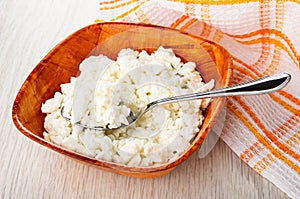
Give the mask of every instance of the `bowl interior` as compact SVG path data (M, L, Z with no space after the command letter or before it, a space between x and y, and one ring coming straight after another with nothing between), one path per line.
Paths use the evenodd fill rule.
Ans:
M215 89L229 85L231 76L231 58L227 51L219 46L200 38L167 28L149 25L144 25L120 23L100 23L85 27L71 35L59 44L38 64L25 81L20 90L15 100L13 107L13 119L16 126L22 133L37 142L59 152L82 161L103 167L109 170L124 174L122 171L137 172L143 173L159 171L172 168L187 158L201 143L212 126L225 102L224 98L214 99L205 112L205 119L200 131L187 151L179 159L172 163L160 167L139 169L118 165L113 163L96 160L73 152L55 145L44 140L42 136L44 129L43 125L45 116L41 111L41 104L53 96L56 91L60 91L60 84L69 82L71 76L77 76L80 64L87 56L103 54L115 60L120 50L126 48L130 48L138 50L145 50L150 53L156 50L160 46L173 49L174 53L184 61L194 61L197 65L197 69L201 74L205 82L215 79Z

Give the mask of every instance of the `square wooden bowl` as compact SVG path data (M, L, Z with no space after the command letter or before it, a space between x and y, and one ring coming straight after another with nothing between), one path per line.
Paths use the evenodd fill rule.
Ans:
M45 114L41 113L41 106L47 99L52 98L55 92L60 90L60 85L69 82L71 76L77 76L80 63L89 56L103 54L114 60L121 49L128 48L139 50L145 50L150 53L156 50L160 46L167 48L172 48L175 54L182 59L183 62L192 61L197 64L197 68L205 82L215 79L215 88L225 87L230 84L232 73L232 64L231 57L227 51L221 47L213 43L197 37L175 30L163 27L139 24L121 23L98 23L83 28L72 34L59 44L46 55L28 76L17 95L13 105L12 116L14 123L21 133L28 137L32 140L57 152L75 159L79 161L111 172L134 177L157 177L165 174L171 171L179 164L187 159L198 147L202 142L212 127L227 99L223 98L214 99L205 112L205 118L199 132L191 144L179 158L172 162L158 166L148 167L133 167L94 159L72 151L47 141L43 138Z

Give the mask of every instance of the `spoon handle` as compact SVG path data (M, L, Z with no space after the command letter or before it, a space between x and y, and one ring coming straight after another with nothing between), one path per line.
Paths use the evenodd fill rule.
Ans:
M276 91L281 89L285 87L290 80L291 79L291 75L287 73L281 73L269 76L268 76L255 80L219 89L212 90L210 91L190 94L171 97L169 98L165 98L155 101L151 102L147 107L147 111L151 109L155 106L164 104L184 101L200 99L206 98L225 97L231 96L252 95L264 94Z

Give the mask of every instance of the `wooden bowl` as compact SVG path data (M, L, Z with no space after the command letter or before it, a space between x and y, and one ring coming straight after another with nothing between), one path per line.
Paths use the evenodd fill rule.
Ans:
M180 57L184 62L189 61L197 62L197 69L201 74L205 82L215 79L215 88L229 86L232 74L232 65L231 58L227 51L221 47L213 43L197 37L171 29L159 26L124 23L99 23L82 28L68 37L47 54L45 58L37 65L25 81L17 95L13 105L12 116L15 125L23 134L36 142L57 152L75 159L79 161L111 172L134 177L157 177L168 173L192 154L202 142L209 131L215 122L225 102L225 98L214 99L205 112L205 119L199 132L192 143L186 151L176 160L167 164L153 167L133 167L94 159L61 147L47 141L43 137L44 128L43 126L45 115L41 111L41 104L53 96L56 91L60 91L60 84L69 82L71 76L77 76L80 63L86 58L91 55L103 54L115 60L119 51L124 48L130 48L138 50L145 50L151 53L160 46L168 48L172 48L176 55Z

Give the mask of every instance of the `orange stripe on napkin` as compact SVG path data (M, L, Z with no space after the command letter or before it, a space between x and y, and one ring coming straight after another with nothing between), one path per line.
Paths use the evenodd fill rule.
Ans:
M300 4L300 1L298 0L285 0L288 2L297 3L295 4Z
M260 14L259 19L261 29L271 28L270 27L270 2L271 4L270 0L263 0L265 1L260 1L259 10Z
M101 1L99 4L99 5L112 4L119 2L121 0L112 0L110 1Z
M290 147L294 147L295 145L299 143L300 139L300 130L298 130L295 134L290 137L286 142Z
M139 4L128 10L112 19L109 21L116 21L123 18L127 16L131 13L138 9L143 4L147 2L145 1L143 2L142 2Z
M258 35L263 35L261 36L274 34L276 37L277 38L273 40L275 40L278 42L273 42L273 44L280 43L279 47L280 46L282 49L282 46L286 46L290 47L288 48L291 52L289 53L286 49L286 51L290 56L293 60L298 60L293 62L296 62L298 66L300 61L299 56L295 48L288 37L284 34L278 30L272 29L261 29L259 30L245 34L240 35L236 35L226 34L229 36L236 39L244 39L257 36ZM246 44L247 44L247 42L239 41L240 42ZM257 41L256 44L260 42L258 41ZM284 41L285 43L285 44L281 42ZM292 54L293 56L290 55Z
M251 111L251 108L238 97L233 97L236 102L243 108L252 119L255 123L262 131L268 139L280 149L284 152L292 157L298 161L300 161L300 155L289 149L289 147L284 144L279 142L277 137L276 137L271 133L273 132L268 131L265 126L261 123L260 119ZM270 144L268 140L267 142L268 146ZM299 171L300 173L300 169L299 167ZM263 145L265 143L264 141Z
M140 22L145 23L150 23L150 21L146 14L142 11L144 10L139 9L137 10L136 10L135 14Z
M296 108L295 108L281 99L281 98L278 97L274 94L269 94L270 97L284 108L297 115L300 115L300 110ZM279 91L280 95L286 97L287 93L289 97L287 99L292 102L296 105L300 106L299 105L299 99L296 98L284 91Z
M129 5L140 1L138 0L128 0L126 1L120 1L106 2L106 4L101 4L100 2L100 5L103 5L112 4L112 5L101 7L100 6L100 10L107 10L114 9ZM114 4L117 2L122 2L119 4Z
M260 173L264 170L276 160L276 159L272 153L268 153L268 154L256 163L253 167L253 168L256 172Z
M254 163L253 169L259 173L260 173L264 170L277 159L270 153L269 153L255 164ZM300 132L299 130L285 142L288 146L292 148L293 147L297 144L299 143L300 137Z
M300 106L300 99L285 91L286 90L281 90L277 92L280 96L279 98L277 95L271 93L269 95L275 102L279 104L285 109L296 115L298 115L300 114L300 110L297 108L294 107ZM253 71L248 68L241 67L237 66L239 65L233 64L233 67L234 71L238 72L247 76L251 79L255 79L259 77L263 77L258 72L254 71L254 74L252 73ZM236 77L232 80L232 84L237 84L241 82L241 81L238 80L238 77L241 77L241 75L236 75ZM285 101L281 98L282 96L283 97L289 101L287 102ZM243 65L247 65L248 64L242 63ZM240 61L236 59L235 59L235 61ZM291 105L294 104L294 106Z
M276 30L280 30L281 31L283 27L284 21L284 15L285 5L285 1L280 0L276 0L276 21L275 28Z
M204 5L202 4L217 5L227 5L238 4L242 4L254 2L254 3L258 1L256 0L235 0L237 1L229 0L171 0L169 1L184 3L190 3L199 4ZM284 0L284 2L290 2L298 4L300 4L299 0Z
M195 4L191 3L187 3L186 5L185 3L185 12L187 15L192 17L196 17Z
M179 29L182 31L183 31L187 29L194 23L198 21L199 20L193 18L191 19L184 25Z
M276 135L279 139L280 138L283 136L284 136L290 131L294 129L295 125L300 122L300 118L299 115L295 114L293 115L284 123L283 124L273 131L275 136Z
M288 131L292 130L296 124L300 122L300 120L299 115L292 115L287 121L276 129L271 132L279 138L277 139L279 139L286 135ZM240 154L241 159L242 159L247 163L256 155L264 149L264 148L259 141L257 141L249 147ZM287 141L286 143L290 146L291 146Z
M291 94L283 90L281 90L277 92L281 97L277 97L277 95L273 93L269 94L269 95L274 101L280 105L285 109L296 115L300 115L300 111L298 108L294 108L298 106L300 106L300 99L299 99L295 97ZM251 79L256 79L257 77L255 76L247 70L244 68L238 67L235 65L234 64L234 68L236 72L238 71L246 75L247 76L251 77ZM234 78L232 83L235 84L239 83L241 82L237 82ZM290 103L288 103L281 98L282 97L286 98L289 102ZM258 77L263 77L259 75L258 75ZM295 107L294 106L292 105L295 105Z
M240 154L240 158L247 163L256 155L264 149L264 148L260 142L255 142L255 143L248 148L249 149L244 150L244 152Z
M256 79L260 75L257 71L251 70L250 66L246 63L239 59L235 57L232 58L235 63L234 62L233 67L234 71L237 71L252 79ZM238 79L237 78L241 76L237 76L232 80L232 84L236 84L241 82L236 80ZM244 67L238 66L237 63L243 66L246 66Z
M272 136L272 134L276 135L280 138L283 135L278 136L278 132L284 132L281 134L286 134L291 128L297 124L300 120L299 115L300 117L300 111L296 108L294 108L293 103L296 107L300 105L300 100L296 98L290 94L285 91L282 90L277 93L278 94L283 97L284 97L292 103L288 103L283 100L280 98L275 94L269 94L269 95L274 101L280 105L285 109L288 110L294 114L294 115L289 118L286 122L270 133ZM257 148L259 147L257 146L261 146L256 142L242 153L241 153L240 157L246 162L248 163L256 154L262 150L262 147ZM236 72L237 70L239 71L246 74L248 76L252 76L252 80L253 79L257 78L250 73L244 68L236 67L238 66L234 65ZM274 141L273 139L273 142L278 142L276 140ZM250 117L253 118L253 115ZM240 82L235 82L238 83ZM290 128L285 128L288 127Z
M275 39L266 37L267 38L260 38L249 41L247 41L241 42L248 45L262 43L270 43L275 45L276 46L277 46L286 52L293 61L298 67L299 69L299 60L297 60L297 57L295 58L292 53L284 44L279 41ZM291 47L290 48L291 50Z
M258 2L255 0L242 0L234 1L234 2L231 0L212 0L214 1L210 0L172 0L170 1L176 2L187 3L191 3L205 5L209 4L210 5L225 5L240 4L252 2Z
M188 18L190 18L186 15L182 15L181 17L177 19L174 23L172 23L170 27L172 28L176 28L178 26L184 21Z
M201 13L200 15L201 19L207 22L210 21L210 9L209 5L201 5Z
M283 90L278 91L279 93L287 99L288 99L292 102L294 103L298 106L300 106L300 99L296 97L295 97L291 94ZM296 112L299 113L300 111L300 110L296 111L295 110L295 114ZM294 111L294 109L292 110Z
M285 41L286 45L290 48L292 52L295 57L295 58L299 57L299 56L293 45L286 35L279 31L280 30L272 29L261 29L259 30L245 34L239 35L235 35L227 34L227 35L236 39L243 39L257 36L258 35L269 35L274 34L277 38L278 41Z
M244 117L242 113L229 101L228 106L227 106L230 111L243 122L244 125L253 133L260 143L264 145L274 156L282 161L286 164L292 169L296 171L296 172L300 174L300 168L296 165L290 160L285 157L282 153L270 145L269 141L268 141L259 133L257 129L255 129L251 123L250 123L246 117Z
M270 75L274 73L279 66L280 62L281 51L280 47L276 46L275 47L274 52L272 58L271 64L262 72L262 76Z
M300 106L300 99L299 99L295 97L291 94L283 90L281 90L276 93L277 94L272 93L268 95L278 104L281 105L284 109L288 110L292 113L296 115L300 115L300 110L295 107L299 106ZM244 68L238 67L235 65L234 64L234 68L236 72L238 71L252 78L252 79L256 79L257 77L253 75L249 71ZM233 81L234 84L241 83L237 81L236 82L236 77ZM281 98L283 97L287 99L289 101L287 102L285 101ZM281 97L278 97L277 95L278 93ZM258 75L258 77L263 77L260 75ZM296 106L294 107L293 105L295 105Z
M260 27L264 29L269 28L270 28L270 2L269 0L266 0L261 2L260 3L259 9L260 15L259 17ZM256 62L255 63L250 66L257 69L258 69L265 64L267 60L270 55L270 43L268 42L262 42L261 45L262 51L260 56ZM269 38L269 34L265 36Z
M272 57L272 61L269 67L267 67L265 71L263 71L262 75L269 75L274 73L279 66L280 58L281 54L280 47L276 46L275 45L274 52ZM277 30L281 30L283 26L284 16L284 3L283 1L279 1L277 0L276 3L276 20L275 29ZM280 41L280 37L276 35L275 34L275 39L279 41Z

